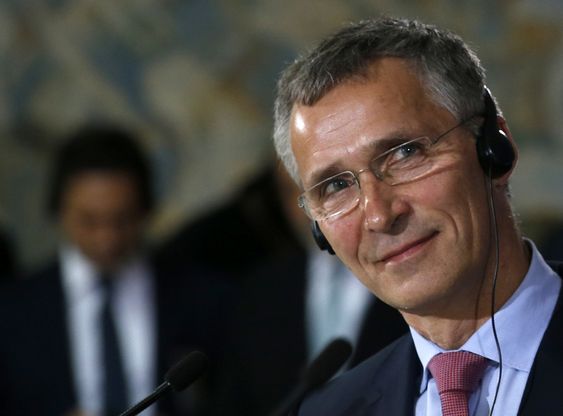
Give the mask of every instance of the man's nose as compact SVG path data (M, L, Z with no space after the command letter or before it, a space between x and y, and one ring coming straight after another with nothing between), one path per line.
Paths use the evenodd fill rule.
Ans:
M410 207L404 198L397 197L394 187L386 184L378 179L372 174L363 174L362 191L362 195L360 201L360 205L363 212L364 220L364 228L369 231L378 232L392 232L394 225L398 223L399 218L406 214L410 211Z

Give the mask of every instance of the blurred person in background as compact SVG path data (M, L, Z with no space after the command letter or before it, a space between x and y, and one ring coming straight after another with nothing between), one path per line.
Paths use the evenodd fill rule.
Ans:
M558 259L563 258L563 219L549 221L544 237L538 242L538 247L543 256L549 259Z
M354 352L346 367L352 367L405 333L408 328L399 313L372 295L337 258L318 248L311 237L309 220L296 203L300 190L281 165L274 164L272 169L281 210L297 242L293 251L279 254L263 261L251 270L247 278L243 279L243 287L234 319L229 361L233 367L227 373L219 404L218 415L262 416L273 410L298 383L303 369L332 340L339 337L347 339L354 346Z
M283 203L280 198L275 169L275 163L271 163L261 170L238 190L230 199L200 216L189 221L160 245L157 250L157 257L171 266L175 265L181 268L184 263L210 265L232 279L234 283L240 284L250 271L266 259L289 253L299 248L299 242L296 238L291 225L282 209Z
M212 362L219 363L222 330L225 320L221 314L228 304L228 289L209 271L183 269L172 275L165 264L153 261L144 243L144 234L155 205L150 165L132 133L111 125L89 125L80 129L64 141L54 164L48 210L60 228L61 239L58 255L51 264L0 294L1 330L5 337L0 347L0 414L45 416L78 414L89 416L117 415L147 395L158 385L169 366L191 349L200 349L213 357ZM205 397L213 381L213 370L210 377L183 396L164 400L146 411L147 415L203 414Z

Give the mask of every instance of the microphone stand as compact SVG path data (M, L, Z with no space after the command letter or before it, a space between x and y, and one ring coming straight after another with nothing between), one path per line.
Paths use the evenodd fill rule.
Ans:
M149 406L155 402L165 393L173 387L168 381L165 381L156 388L153 392L138 403L119 415L120 416L133 416L138 414Z

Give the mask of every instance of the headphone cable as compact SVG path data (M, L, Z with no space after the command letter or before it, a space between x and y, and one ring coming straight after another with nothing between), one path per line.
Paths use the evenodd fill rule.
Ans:
M498 354L499 360L499 370L497 383L494 397L489 416L492 416L498 396L500 388L502 376L502 370L503 364L501 347L496 329L495 318L495 308L497 279L499 270L500 255L499 240L499 234L494 200L493 195L493 188L491 174L491 168L489 168L488 183L490 216L494 232L495 254L495 265L492 286L491 309L491 321L494 339Z

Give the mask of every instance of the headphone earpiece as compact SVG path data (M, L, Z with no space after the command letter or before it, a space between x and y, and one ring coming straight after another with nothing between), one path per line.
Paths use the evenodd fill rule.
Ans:
M335 253L333 249L328 241L322 232L317 222L318 221L313 221L311 225L312 234L315 241L318 247L322 250L326 250L329 254L334 255Z
M483 94L485 108L484 117L484 121L476 141L477 153L480 164L486 174L493 178L499 177L511 170L515 160L515 154L514 149L510 141L504 132L500 128L498 124L498 115L495 103L488 88L485 86Z

